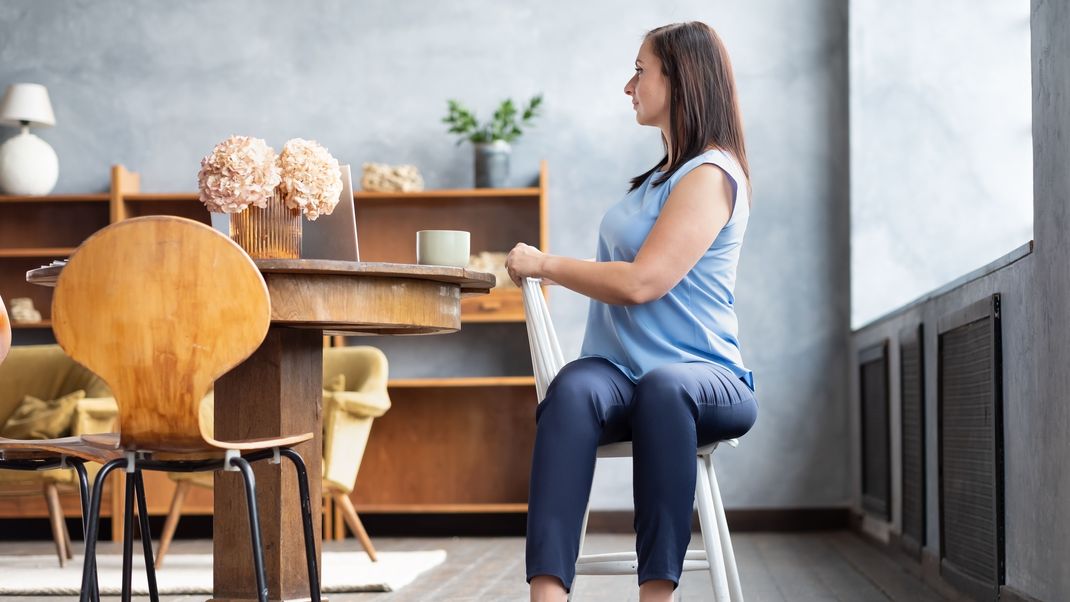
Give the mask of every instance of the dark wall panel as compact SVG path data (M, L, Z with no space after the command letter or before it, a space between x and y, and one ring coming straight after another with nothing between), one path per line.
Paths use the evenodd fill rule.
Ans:
M999 295L996 295L940 320L938 361L941 571L944 576L978 599L995 599L1004 578L1003 515L1002 377Z

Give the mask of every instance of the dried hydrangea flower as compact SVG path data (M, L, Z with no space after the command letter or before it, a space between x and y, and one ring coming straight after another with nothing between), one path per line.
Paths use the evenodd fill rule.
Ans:
M211 212L239 213L251 205L264 208L273 197L281 178L274 150L262 139L243 136L231 136L215 146L212 152L201 160L201 168L198 175L199 198Z
M314 141L296 138L287 141L278 157L278 163L281 174L280 190L286 206L292 209L300 209L309 219L314 221L321 215L330 215L338 203L342 187L341 172L338 161L331 155L325 147Z

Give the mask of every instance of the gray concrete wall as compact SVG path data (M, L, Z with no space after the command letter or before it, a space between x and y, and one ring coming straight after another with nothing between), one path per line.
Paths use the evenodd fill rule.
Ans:
M1032 194L1029 0L897 0L850 0L849 40L852 286L852 327L857 327L1007 253L1032 238Z
M753 172L754 209L740 270L737 294L745 359L756 372L761 406L758 424L739 449L726 451L717 460L727 504L733 507L844 506L848 498L845 352L849 311L846 86L846 0L733 2L700 0L622 5L612 1L407 2L316 2L92 0L0 3L0 85L33 80L49 87L58 121L56 128L38 131L60 154L59 192L105 191L110 164L121 163L141 174L144 191L194 190L199 159L219 140L234 132L263 137L276 148L294 135L319 140L344 162L414 162L431 188L472 185L470 147L456 147L440 121L448 97L460 98L485 116L499 98L546 93L545 117L514 147L514 182L526 183L536 176L539 158L550 161L550 252L579 257L592 256L600 215L626 192L626 180L650 166L661 153L656 130L638 127L623 89L644 31L657 25L691 18L707 21L720 31L735 61ZM578 353L587 307L585 299L565 292L553 296L552 310L568 354ZM630 505L630 469L619 465L599 470L594 496L595 508L621 508ZM392 353L395 373L404 375L409 354L400 348ZM447 374L464 366L436 366Z
M1034 178L1034 235L1036 242L1035 276L1032 282L1034 319L1026 335L1035 355L1036 393L1020 408L1020 428L1008 433L1014 445L1007 450L1021 471L1022 490L1016 493L1018 515L1014 517L1017 530L1008 536L1008 544L1018 552L1008 563L1008 583L1043 600L1070 599L1070 574L1065 569L1065 560L1070 557L1070 474L1066 461L1070 456L1070 405L1066 404L1070 389L1070 308L1070 214L1066 211L1070 200L1070 5L1067 1L1032 0L1032 27Z
M1015 263L909 306L854 333L850 365L853 457L859 458L857 351L886 338L891 338L891 373L893 482L898 480L899 395L898 386L898 345L894 342L900 328L925 322L927 429L927 508L929 552L939 556L939 512L936 488L936 345L935 322L940 316L998 291L1003 296L1002 329L1004 373L1004 463L1006 586L1039 600L1064 600L1070 598L1070 573L1065 572L1065 561L1070 555L1070 477L1066 460L1070 455L1070 406L1065 402L1070 391L1070 323L1065 316L1070 315L1070 249L1068 204L1070 197L1070 63L1070 3L1064 1L1032 0L1031 33L1034 211L1035 251ZM893 489L893 532L902 528L898 483ZM852 467L855 501L860 494L857 459Z

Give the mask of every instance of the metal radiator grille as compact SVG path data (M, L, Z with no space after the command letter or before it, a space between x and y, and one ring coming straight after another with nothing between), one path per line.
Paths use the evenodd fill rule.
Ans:
M925 420L922 341L919 328L912 329L907 337L902 337L900 345L901 375L901 410L902 516L904 545L913 550L919 550L925 543Z
M863 509L872 514L886 520L890 518L890 471L889 424L886 345L882 345L860 352L861 413L862 417L862 481Z
M969 591L986 596L997 592L1003 579L1002 458L1002 390L999 326L999 296L960 314L955 321L940 327L939 361L941 540L942 571L963 583Z

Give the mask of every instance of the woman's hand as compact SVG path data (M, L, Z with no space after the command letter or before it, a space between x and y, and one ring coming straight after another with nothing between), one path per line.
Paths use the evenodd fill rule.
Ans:
M542 263L546 255L535 247L519 242L507 255L505 265L510 277L515 284L520 287L525 277L532 277L537 278L541 277ZM544 279L544 284L552 284L552 283Z

